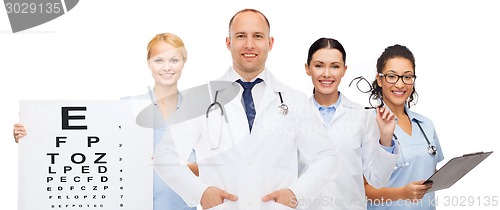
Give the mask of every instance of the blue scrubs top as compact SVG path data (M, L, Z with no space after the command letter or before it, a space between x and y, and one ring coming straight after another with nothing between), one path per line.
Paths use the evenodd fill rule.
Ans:
M396 167L389 181L384 187L392 188L404 186L411 182L425 180L431 176L435 171L438 162L442 161L444 158L441 146L433 124L430 119L411 111L405 106L405 110L411 120L412 128L412 132L411 137L397 125L394 132L400 144L400 156ZM427 192L424 196L421 201L413 203L412 201L399 200L388 202L370 201L366 202L369 210L387 210L392 209L417 210L435 210L437 203L434 192ZM427 150L428 144L421 130L417 124L417 120L431 144L437 148L437 154L434 156L430 155Z
M153 202L154 210L196 210L196 207L189 207L180 196L176 193L160 178L156 172L154 172L154 183L153 187L154 191L153 198ZM156 148L158 143L162 140L163 135L165 131L165 128L154 128L154 143ZM188 161L192 162L196 161L195 153L193 151Z
M175 192L160 178L156 172L154 172L154 183L153 187L154 191L153 198L153 210L196 210L196 207L189 207L179 195ZM168 125L166 124L163 126L158 128L154 128L154 147L156 147L161 141ZM193 151L188 161L191 162L196 162L195 152ZM182 97L179 93L177 108L178 109L182 101Z

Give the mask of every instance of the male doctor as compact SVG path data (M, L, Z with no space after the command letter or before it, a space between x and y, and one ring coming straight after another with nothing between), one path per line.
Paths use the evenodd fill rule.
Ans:
M273 47L274 39L270 35L270 24L266 17L259 11L252 9L244 9L234 14L229 24L229 35L226 39L226 44L232 55L233 63L220 80L232 82L232 88L212 90L213 101L224 103L221 109L217 106L207 114L194 119L172 124L166 134L167 138L162 141L156 149L154 161L155 169L162 179L191 206L201 205L205 209L293 209L298 206L298 202L314 200L336 171L337 159L333 144L322 136L317 136L312 132L307 132L308 126L301 123L301 117L308 114L306 95L290 88L278 81L265 66L268 53ZM185 164L193 148L196 152L199 169L199 177L194 176ZM308 158L308 170L298 178L298 152ZM235 98L226 97L232 92L238 92ZM219 117L209 122L209 115Z

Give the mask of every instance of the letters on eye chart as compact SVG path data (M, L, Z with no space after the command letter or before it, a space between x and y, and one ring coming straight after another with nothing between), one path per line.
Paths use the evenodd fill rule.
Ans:
M21 121L26 127L28 134L20 140L19 151L19 210L38 209L152 209L152 178L153 132L151 128L145 128L137 125L135 120L138 112L148 105L149 101L135 100L121 100L117 101L21 101L20 113Z

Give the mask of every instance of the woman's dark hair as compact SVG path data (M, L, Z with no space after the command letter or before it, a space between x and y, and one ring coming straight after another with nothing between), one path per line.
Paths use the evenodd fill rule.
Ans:
M309 65L315 52L321 49L336 49L340 51L343 57L344 58L342 58L345 64L346 60L346 53L341 43L338 41L334 39L330 38L321 38L317 40L310 46L308 53L307 62L305 62Z
M340 51L342 55L342 59L345 65L346 61L346 53L344 49L344 48L340 42L334 39L330 38L321 38L317 40L310 46L308 53L307 61L306 64L309 65L315 52L316 52L321 49L336 49ZM313 94L315 93L315 89L313 89Z
M415 59L412 52L405 46L397 44L392 46L387 47L378 59L376 65L377 69L377 73L381 73L387 62L389 60L393 58L402 58L406 59L410 61L415 72ZM383 98L382 91L382 87L379 86L377 82L377 77L372 84L372 88L373 88L371 93L370 98L376 100L382 100ZM417 103L418 95L415 88L415 83L414 83L412 92L407 102L409 108L411 103L415 104Z

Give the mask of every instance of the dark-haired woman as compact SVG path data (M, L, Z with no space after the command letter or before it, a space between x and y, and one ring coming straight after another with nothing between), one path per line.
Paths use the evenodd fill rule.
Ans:
M309 126L308 131L318 133L332 141L337 148L339 164L337 174L332 174L330 183L325 183L325 187L317 199L311 203L310 209L366 209L365 194L363 180L364 175L371 184L380 187L388 181L398 157L394 151L395 143L392 139L395 126L395 119L392 113L384 107L373 110L367 110L362 106L347 99L338 89L339 84L347 69L346 60L346 53L343 47L337 40L329 38L320 38L311 45L305 67L306 72L311 78L315 89L314 94L309 101L309 108L313 109L313 115L308 117ZM310 159L315 157L305 157L305 162Z
M435 209L436 202L434 199L434 192L427 192L432 187L432 183L424 184L424 181L435 172L437 163L444 159L438 138L433 124L431 120L421 115L409 110L410 105L415 103L417 95L415 89L415 60L413 54L407 47L400 45L395 45L386 48L377 61L377 72L376 79L373 83L372 99L380 100L394 113L397 118L397 125L394 132L397 140L400 146L400 157L388 183L382 189L376 189L366 183L365 187L368 200L368 209Z

